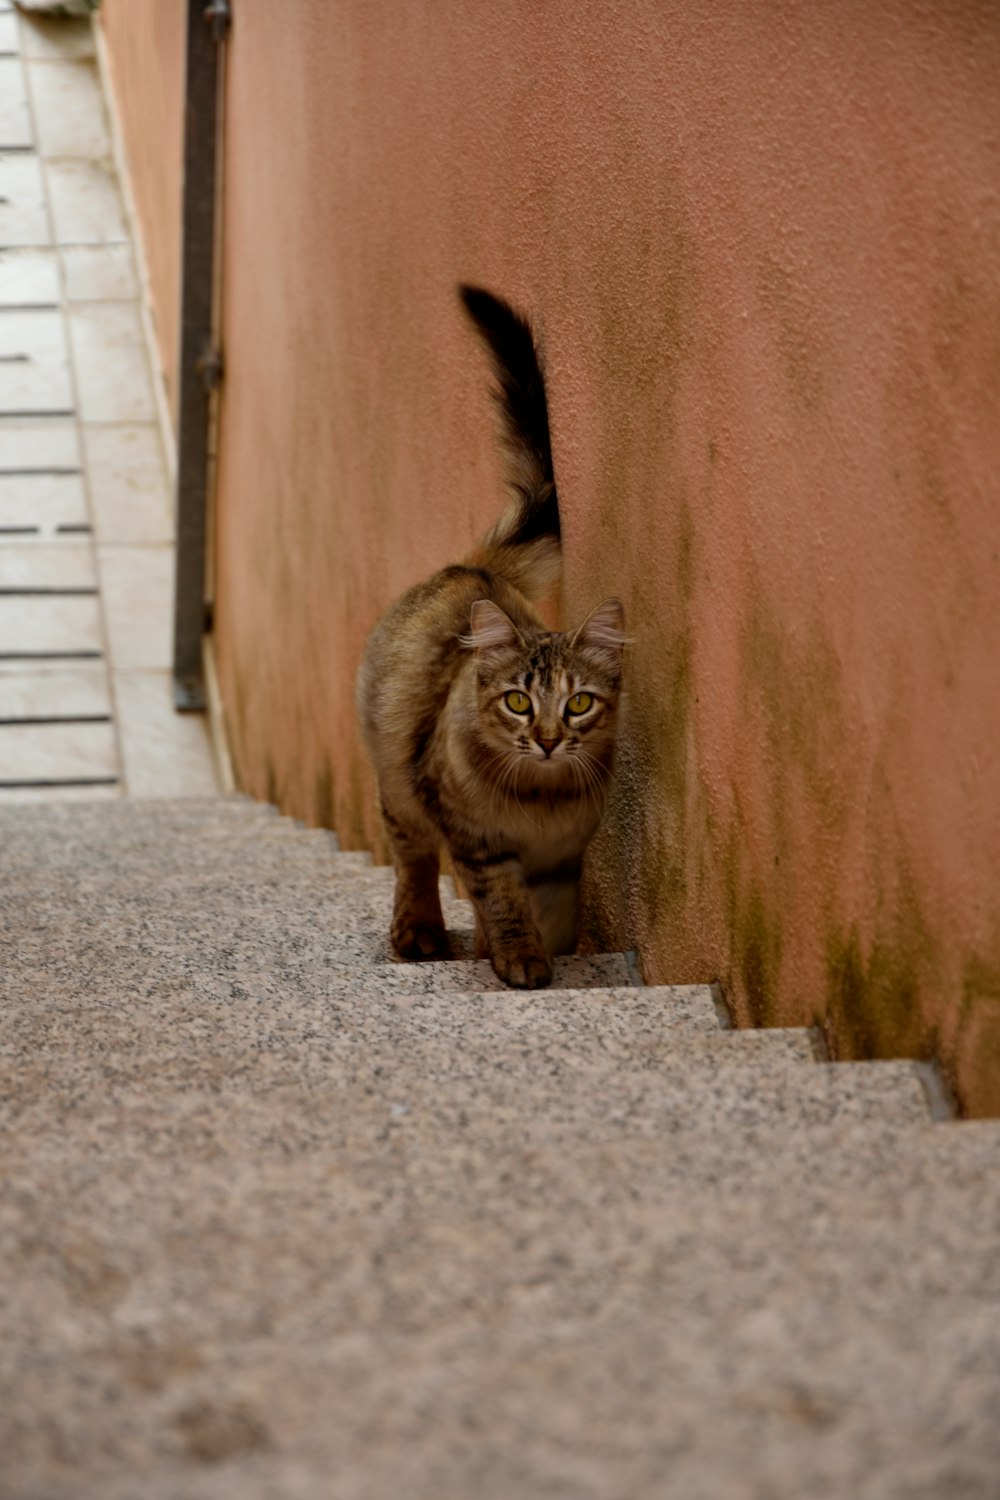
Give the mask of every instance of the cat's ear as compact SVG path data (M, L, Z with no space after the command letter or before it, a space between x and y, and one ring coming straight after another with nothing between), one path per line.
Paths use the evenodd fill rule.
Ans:
M625 632L624 611L621 602L616 598L609 598L596 607L578 628L572 638L572 646L599 656L610 666L616 668L620 667L623 649L628 642Z
M470 634L462 639L464 644L480 652L511 648L523 644L522 638L508 615L490 600L480 599L473 602L470 613Z

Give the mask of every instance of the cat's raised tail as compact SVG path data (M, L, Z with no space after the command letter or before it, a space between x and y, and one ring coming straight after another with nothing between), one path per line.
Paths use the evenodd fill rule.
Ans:
M546 391L539 355L530 324L506 302L483 289L462 284L458 291L463 304L490 352L496 384L495 395L500 414L507 483L513 493L513 504L484 538L468 561L504 578L528 598L539 597L558 577L561 559L559 511L553 471Z

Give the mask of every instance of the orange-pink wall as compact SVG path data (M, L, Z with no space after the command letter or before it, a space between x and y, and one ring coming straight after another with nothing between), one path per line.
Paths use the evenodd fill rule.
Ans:
M379 842L370 780L358 743L351 684L364 637L387 602L408 583L459 555L498 510L498 471L482 356L456 310L455 281L480 280L531 312L545 338L566 548L565 615L572 620L610 591L623 595L633 633L631 706L613 812L590 867L594 924L609 941L638 947L648 980L722 980L743 1022L823 1022L842 1054L940 1051L973 1112L1000 1108L1000 8L978 0L652 0L390 3L371 0L240 0L229 47L223 404L218 519L217 656L242 784L311 820L335 823L348 844Z
M178 332L181 198L183 147L184 58L187 0L103 0L99 18L136 211L140 226L159 351L171 412L175 412Z

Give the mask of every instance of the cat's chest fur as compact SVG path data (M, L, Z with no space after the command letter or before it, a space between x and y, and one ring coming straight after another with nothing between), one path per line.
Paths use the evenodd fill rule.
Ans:
M438 803L449 842L469 852L496 858L508 854L516 858L528 876L578 860L600 822L601 808L574 787L563 786L549 791L534 789L506 794L487 783L471 786L448 768L438 790Z

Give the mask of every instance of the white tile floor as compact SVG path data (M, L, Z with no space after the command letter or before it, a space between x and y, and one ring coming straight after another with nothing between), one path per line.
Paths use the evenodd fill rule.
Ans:
M69 306L68 316L78 387L79 412L83 422L153 422L157 415L138 306L133 302L111 301L91 301ZM3 367L0 363L0 381L3 375Z
M97 577L93 549L88 542L72 542L64 540L53 544L13 545L0 548L0 605L14 601L5 598L2 591L27 594L29 590L41 587L54 590L91 589L97 591Z
M0 320L0 411L18 416L59 414L72 415L73 399L64 318L60 310L23 310L9 306Z
M92 512L97 538L100 543L170 543L172 539L171 502L157 433L153 425L122 423L108 426L89 424L84 433L87 466L90 479Z
M127 235L124 209L111 161L77 160L62 159L49 161L46 172L47 202L50 208L56 244L104 244L125 242ZM30 212L32 202L30 181L23 186L25 213Z
M116 177L90 22L22 17L0 0L0 799L151 797L212 794L217 788L205 719L173 711L170 665L173 561L172 508L157 413L154 380L143 336L136 262Z
M89 521L84 477L81 473L44 471L23 471L11 473L0 473L0 536L5 531L4 545L15 545L15 536L22 536L22 545L29 545L32 532L45 539L87 532ZM0 401L0 424L3 420L3 405Z
M24 249L18 252L5 251L0 262L0 306L12 308L25 307L58 306L60 300L59 265L56 251L48 248L38 250Z
M32 156L6 155L0 149L0 244L4 247L51 245L51 236L45 184L39 161Z
M98 75L92 59L40 59L28 58L26 64L39 149L44 157L84 157L101 159L110 156L111 144L105 119Z

